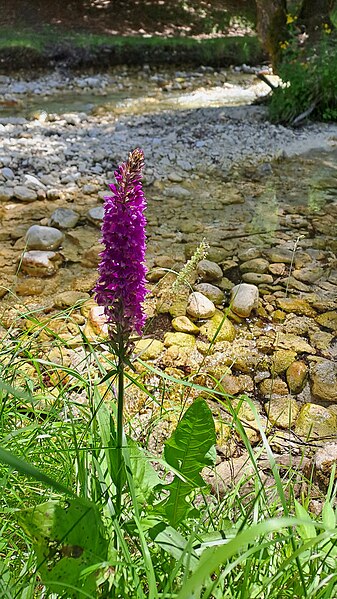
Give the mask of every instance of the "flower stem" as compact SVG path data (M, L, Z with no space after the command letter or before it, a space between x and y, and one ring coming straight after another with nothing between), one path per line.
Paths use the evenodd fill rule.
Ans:
M124 355L125 349L122 337L119 344L117 369L118 373L117 420L116 451L117 469L116 492L116 515L119 519L121 512L122 498L123 476L124 463L122 451L123 443L123 419L124 397Z

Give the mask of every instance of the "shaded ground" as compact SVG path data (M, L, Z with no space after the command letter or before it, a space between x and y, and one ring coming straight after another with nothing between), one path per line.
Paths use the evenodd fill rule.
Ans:
M214 0L210 2L203 0L79 0L68 2L61 0L50 2L43 0L1 0L0 7L2 25L9 27L32 27L37 29L47 25L57 26L63 29L77 31L87 31L97 34L130 35L195 36L244 33L255 20L255 4L253 0Z

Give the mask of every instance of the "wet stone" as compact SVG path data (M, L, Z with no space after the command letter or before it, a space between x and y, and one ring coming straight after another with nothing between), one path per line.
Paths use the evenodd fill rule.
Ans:
M58 249L61 245L64 239L64 234L56 228L52 227L43 226L37 225L32 225L28 230L25 237L27 246L28 249L41 250L54 250Z
M49 225L53 227L53 226L57 227L61 229L69 229L75 227L80 217L78 213L71 209L67 208L57 208L52 214L49 221Z
M299 394L303 389L307 379L308 375L308 368L305 362L299 360L297 361L293 361L287 369L286 374L286 378L288 386L290 390L293 394Z

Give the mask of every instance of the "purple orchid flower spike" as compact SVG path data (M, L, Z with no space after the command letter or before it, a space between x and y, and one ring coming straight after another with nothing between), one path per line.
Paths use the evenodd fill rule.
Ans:
M140 335L146 318L142 305L146 295L145 280L146 269L144 264L145 256L145 232L146 220L144 214L146 203L141 181L144 162L144 152L140 149L135 149L129 156L128 161L119 166L115 173L116 183L109 185L113 195L105 197L101 242L106 248L100 253L99 277L94 289L96 302L103 307L107 317L111 339L120 342L126 343L134 330Z

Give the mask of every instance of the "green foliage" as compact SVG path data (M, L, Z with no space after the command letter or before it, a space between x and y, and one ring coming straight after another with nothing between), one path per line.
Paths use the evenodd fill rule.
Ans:
M309 117L320 120L329 121L337 119L337 56L336 37L334 33L330 34L325 33L316 49L312 49L306 56L294 50L293 45L285 52L283 61L279 67L279 74L284 84L273 91L269 107L269 113L272 121L286 124L295 125L304 121Z
M107 543L103 535L103 527L98 511L94 505L79 499L74 499L66 503L51 501L17 513L17 520L32 539L38 562L38 566L43 582L51 592L56 592L60 597L65 593L67 597L78 598L87 596L96 590L97 571L107 556Z
M187 516L191 506L186 500L189 494L195 489L199 489L205 484L200 474L201 469L212 464L209 452L216 440L214 423L212 414L205 400L199 398L187 410L171 437L165 444L164 454L167 463L178 471L171 484L167 486L169 497L164 502L163 506L169 523L175 526Z

